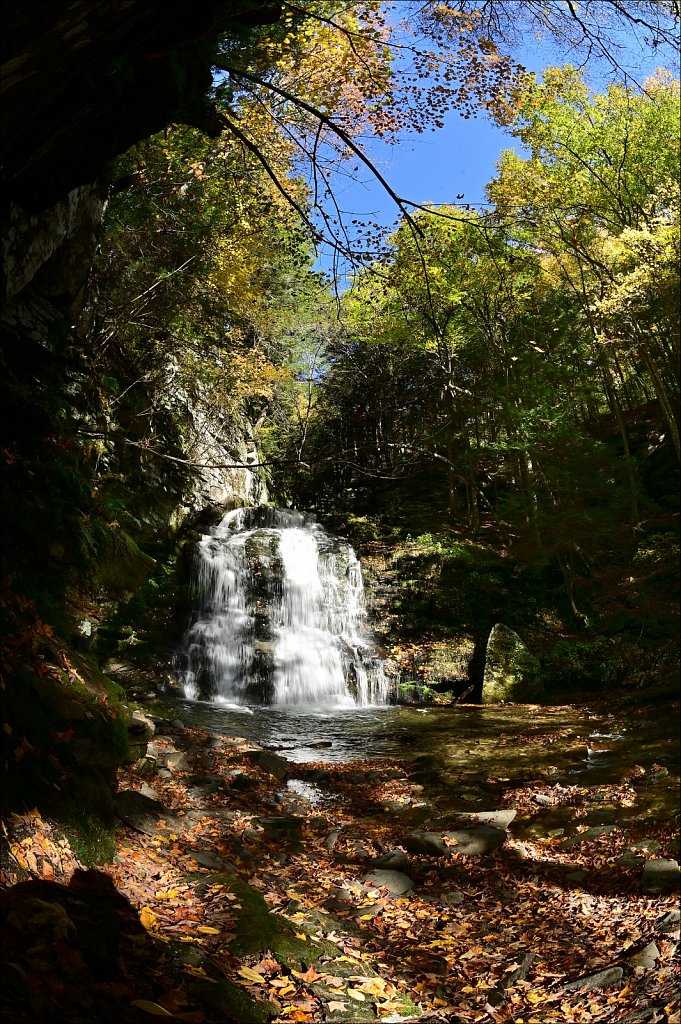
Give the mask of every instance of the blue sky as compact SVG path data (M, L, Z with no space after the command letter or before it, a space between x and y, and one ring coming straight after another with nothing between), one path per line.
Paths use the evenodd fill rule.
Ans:
M459 203L481 204L485 203L485 186L495 175L497 162L503 150L510 148L520 149L520 143L507 131L494 125L484 115L465 119L457 111L449 111L442 129L422 134L405 134L398 144L390 145L375 139L364 142L364 151L400 197L418 203ZM335 196L348 224L353 217L376 220L387 227L399 216L395 203L365 167L353 177L347 174L336 179ZM569 55L546 43L536 43L513 54L528 70L540 73L543 67L570 62ZM631 70L637 81L642 82L660 64L660 57L637 49L630 54ZM605 88L607 79L604 68L601 78L598 68L592 68L587 79L595 89ZM319 269L330 270L331 260L328 253L322 253L318 262ZM456 200L461 193L464 199Z

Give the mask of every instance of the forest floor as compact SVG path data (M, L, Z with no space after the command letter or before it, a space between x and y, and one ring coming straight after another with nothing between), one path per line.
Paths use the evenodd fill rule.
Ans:
M194 1024L393 1021L404 1020L540 1024L548 1021L679 1022L678 885L644 877L645 866L678 857L678 819L589 829L588 812L595 799L634 806L636 772L605 794L586 787L547 785L547 778L490 779L490 811L516 810L502 845L484 854L463 855L453 838L444 838L445 848L415 852L408 838L418 829L442 836L463 824L455 815L445 824L426 783L410 779L414 766L406 760L294 764L247 741L165 723L152 741L156 754L166 752L167 767L153 772L148 760L121 771L117 808L121 816L115 861L96 872L83 872L67 841L36 812L13 817L4 825L10 856L3 861L7 970L3 992L5 1018L19 1024L60 1018L74 1022L142 1022L161 1016ZM517 826L539 805L549 815L560 805L571 806L573 827L534 834ZM121 799L121 791L147 794L150 802Z

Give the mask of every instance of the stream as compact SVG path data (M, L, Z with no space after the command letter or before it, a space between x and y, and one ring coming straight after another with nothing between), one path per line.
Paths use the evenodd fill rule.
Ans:
M501 805L507 790L522 786L533 786L539 795L564 792L568 787L588 787L594 790L593 804L585 819L589 826L663 821L678 812L679 772L678 720L667 713L663 719L655 708L612 714L599 704L547 706L508 705L416 708L407 706L220 706L210 702L175 698L156 702L148 708L154 714L228 736L240 736L271 750L295 764L336 763L371 760L373 770L383 762L400 761L442 810L488 810ZM559 830L571 823L573 807L537 805L536 814L522 815L529 827L539 818L544 829ZM609 787L627 785L636 793L632 804L612 799L612 793L599 794L598 787Z

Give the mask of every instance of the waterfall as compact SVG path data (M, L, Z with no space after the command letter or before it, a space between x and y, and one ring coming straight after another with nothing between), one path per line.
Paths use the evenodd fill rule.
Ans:
M387 702L387 689L382 660L363 631L366 617L361 567L353 548L343 539L329 534L310 516L292 510L261 507L230 512L196 546L193 582L199 605L175 663L187 697L227 704L263 703L286 704L370 704Z

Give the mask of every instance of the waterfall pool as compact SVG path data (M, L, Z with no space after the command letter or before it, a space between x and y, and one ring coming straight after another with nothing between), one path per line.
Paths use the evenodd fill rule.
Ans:
M151 713L227 736L240 736L275 751L295 765L370 761L373 771L397 760L430 790L437 790L441 800L454 806L487 810L511 788L529 783L546 793L551 787L593 786L633 785L637 796L631 817L654 820L678 812L679 764L678 718L653 707L613 713L603 704L543 706L516 705L411 707L407 706L348 706L280 705L224 706L181 698L156 701L147 708Z

